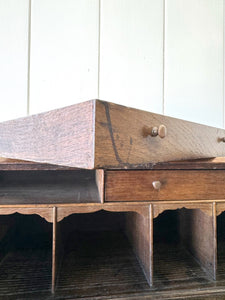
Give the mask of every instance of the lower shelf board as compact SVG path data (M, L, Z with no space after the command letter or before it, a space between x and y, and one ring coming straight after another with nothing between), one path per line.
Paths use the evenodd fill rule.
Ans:
M69 237L61 264L61 268L57 282L56 289L56 295L67 296L72 294L78 298L95 297L100 296L109 297L128 293L130 294L146 290L149 290L149 286L134 254L125 236L120 232L109 232L82 232L72 234L73 238Z
M190 253L183 247L174 243L164 244L166 243L156 243L154 247L154 288L158 290L167 289L186 289L195 288L207 285L214 282L200 266Z
M217 293L225 293L225 256L220 255L220 269L217 283L212 281L188 252L178 245L174 244L155 244L154 249L154 287L150 288L144 276L140 266L132 250L128 241L122 232L110 231L94 231L80 232L76 231L71 233L64 244L64 250L61 255L56 283L55 296L51 295L51 248L19 248L9 251L0 263L0 299L124 299L149 299L185 299L189 298L198 299L222 299ZM225 249L223 245L218 248L225 253Z
M25 249L27 250L19 250L10 252L5 256L0 265L0 293L1 297L12 299L30 299L30 297L40 297L40 295L44 295L49 292L49 288L51 284L51 251L46 250L42 249L38 250L30 249L32 250Z

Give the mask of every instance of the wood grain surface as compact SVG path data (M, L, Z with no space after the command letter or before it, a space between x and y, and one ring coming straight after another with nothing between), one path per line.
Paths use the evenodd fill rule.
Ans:
M107 168L147 168L149 163L161 162L166 161L216 157L225 155L225 145L221 140L225 135L225 130L215 128L160 115L106 102L96 101L96 122L95 145L95 167L98 168L102 167ZM165 138L147 136L146 132L151 128L155 126L157 127L162 124L166 126L168 133Z
M40 170L36 171L32 170L33 171L0 171L0 204L37 204L76 203L96 203L100 202L100 195L98 191L98 187L96 183L94 170L59 170L55 171L51 170L47 171Z
M162 170L164 171L156 170L151 171L143 170L130 170L129 172L123 171L106 171L105 197L105 201L137 201L172 200L178 200L182 201L185 200L214 199L225 199L224 183L225 181L225 172L221 170L210 171L202 170L197 171L195 170L184 170L180 171L174 170ZM161 188L158 190L154 189L153 184L154 181L161 181Z
M153 248L152 223L152 216L150 213L150 206L146 207L147 213L147 217L142 217L144 216L137 213L132 212L126 214L126 232L129 239L136 255L142 268L146 278L151 287L153 283L153 263L152 259L153 255Z
M93 114L95 105L95 101L88 101L83 103L63 108L40 114L1 123L0 126L0 157L45 163L83 168L89 169L94 167L94 146L93 148L94 121Z
M225 130L189 122L165 116L139 110L99 100L93 100L40 114L1 123L0 128L0 157L10 159L32 161L37 163L89 169L98 168L119 168L123 169L142 168L151 168L152 164L158 162L176 161L188 159L211 158L225 155L225 143L221 141L225 136ZM165 124L168 133L165 138L153 137L147 134L152 127L158 127Z
M209 216L204 213L199 209L191 210L182 209L179 213L180 234L182 242L185 246L197 260L205 271L215 280L216 280L217 251L216 246L217 244L214 235L215 234L214 227L213 215ZM211 208L212 211L212 204L208 204Z

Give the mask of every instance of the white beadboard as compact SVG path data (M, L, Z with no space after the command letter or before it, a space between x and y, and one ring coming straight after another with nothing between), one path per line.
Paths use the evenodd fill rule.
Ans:
M73 104L84 100L96 98L98 89L98 44L99 22L99 0L33 0L31 14L32 18L31 25L31 41L30 98L30 113L35 113Z
M3 121L23 116L27 114L27 89L28 41L29 0L0 0L0 103L1 107L0 112L0 121Z
M223 127L223 0L166 0L165 13L165 110L165 114L201 123L218 127Z
M156 112L162 112L163 54L163 0L101 0L101 11L100 15L101 19L100 42L100 72L99 93L100 99L111 101L125 105Z

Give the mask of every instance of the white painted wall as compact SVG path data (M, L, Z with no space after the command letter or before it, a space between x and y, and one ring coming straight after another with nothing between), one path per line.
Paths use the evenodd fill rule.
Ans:
M27 111L27 98L28 60L28 28L29 4L29 0L0 0L0 108L0 120L3 121L11 118L15 118L26 115Z
M219 127L224 127L224 0L18 0L0 0L0 121L68 105L85 100L97 98L147 110Z

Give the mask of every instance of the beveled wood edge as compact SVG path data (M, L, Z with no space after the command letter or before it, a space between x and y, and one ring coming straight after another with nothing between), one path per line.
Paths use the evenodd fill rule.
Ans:
M210 170L225 169L225 157L215 157L213 158L208 158L188 160L176 161L153 163L145 164L141 169L139 164L138 167L133 166L130 170L174 170L172 169L181 170ZM81 170L78 168L59 165L55 165L47 163L38 163L33 161L29 161L13 159L8 158L4 157L0 157L0 170ZM104 168L105 171L109 170L112 171L123 171L128 169L124 169L113 167L115 168ZM98 168L95 170L104 170Z
M99 195L100 199L100 202L103 203L104 203L104 199L105 187L104 189L105 183L105 177L104 170L102 169L99 169L95 170L95 179L98 190Z

